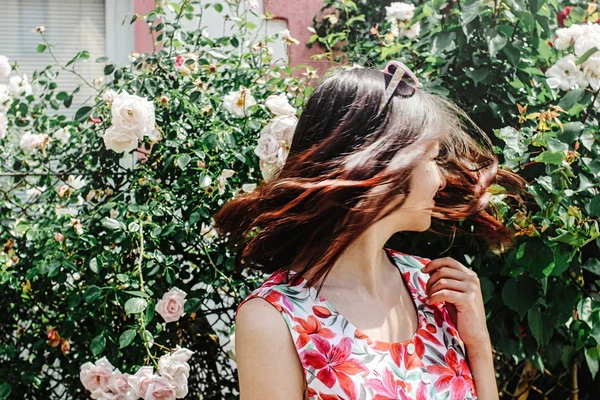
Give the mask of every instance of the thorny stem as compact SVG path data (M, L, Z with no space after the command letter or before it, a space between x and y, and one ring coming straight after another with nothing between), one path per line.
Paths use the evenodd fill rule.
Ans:
M41 31L40 34L44 42L49 53L55 62L57 66L63 70L71 73L77 76L88 86L93 89L97 89L92 85L80 74L74 70L74 65L72 69L69 69L62 65L58 60L54 54L51 49L51 45L48 41L45 36Z
M600 92L600 89L594 93L591 103L588 107L584 116L582 120L582 123L586 124L585 123L587 119L590 114L596 100Z

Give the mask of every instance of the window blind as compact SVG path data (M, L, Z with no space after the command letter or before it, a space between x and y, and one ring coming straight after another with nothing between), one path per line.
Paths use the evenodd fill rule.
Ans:
M78 60L74 69L91 83L93 79L103 76L104 63L95 63L96 58L106 55L105 22L105 0L2 0L2 12L0 16L0 54L8 56L11 63L18 62L20 72L27 74L30 84L34 71L40 71L55 62L47 51L41 54L36 49L38 44L42 42L40 35L34 32L36 26L45 25L44 35L53 46L52 51L60 63L64 65L80 51L85 50L90 51L90 58L86 61ZM57 91L65 91L69 93L82 84L82 80L70 72L62 71L55 81L58 85ZM94 91L84 85L75 97L70 112L60 111L72 115L78 108ZM8 83L8 78L3 78L0 83Z

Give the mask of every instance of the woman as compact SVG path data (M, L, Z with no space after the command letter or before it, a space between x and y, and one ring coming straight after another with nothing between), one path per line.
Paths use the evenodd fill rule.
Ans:
M338 70L323 80L307 102L295 131L288 158L279 176L254 191L232 200L214 217L218 228L238 254L238 264L273 274L243 301L237 311L235 346L242 400L264 399L469 399L492 400L498 398L490 340L479 282L476 274L452 258L429 260L385 248L386 242L394 233L404 231L421 232L430 228L432 217L454 220L472 218L478 232L494 243L506 243L511 234L486 211L490 183L516 188L521 184L515 175L499 170L488 138L479 130L469 133L464 122L471 122L461 110L448 101L422 90L416 77L400 62L391 62L384 71L365 68Z

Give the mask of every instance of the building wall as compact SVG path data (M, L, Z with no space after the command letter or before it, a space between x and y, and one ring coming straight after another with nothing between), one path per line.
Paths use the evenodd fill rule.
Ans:
M288 55L283 44L279 42L270 44L274 50L274 59L285 59L289 57L292 65L305 64L313 65L321 71L330 65L326 62L315 62L310 57L320 51L316 48L308 49L306 45L311 34L307 28L311 26L313 17L318 14L323 4L323 0L258 0L259 8L255 11L259 16L265 12L272 12L275 16L274 20L267 21L267 34L271 35L286 29L290 30L291 36L299 40L301 44L290 46ZM227 8L220 14L212 7L204 11L203 23L211 36L218 36L231 31L227 24L223 25L223 17L227 12ZM152 40L149 34L147 25L141 20L136 20L135 25L135 51L139 53L152 50ZM136 13L143 14L153 9L155 0L135 0L134 8ZM184 25L188 29L195 29L197 23L185 20ZM262 20L251 15L250 19L259 26ZM212 0L213 4L219 0Z

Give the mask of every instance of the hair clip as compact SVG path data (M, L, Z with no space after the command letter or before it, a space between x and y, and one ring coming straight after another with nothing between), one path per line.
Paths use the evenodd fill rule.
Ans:
M419 81L412 71L403 63L399 61L389 61L382 72L388 74L392 74L390 67L394 66L396 67L392 77L387 87L381 100L380 106L378 111L378 115L382 112L393 95L396 89L400 83L405 74L409 76L413 81L416 85L407 84L416 90L420 85Z

